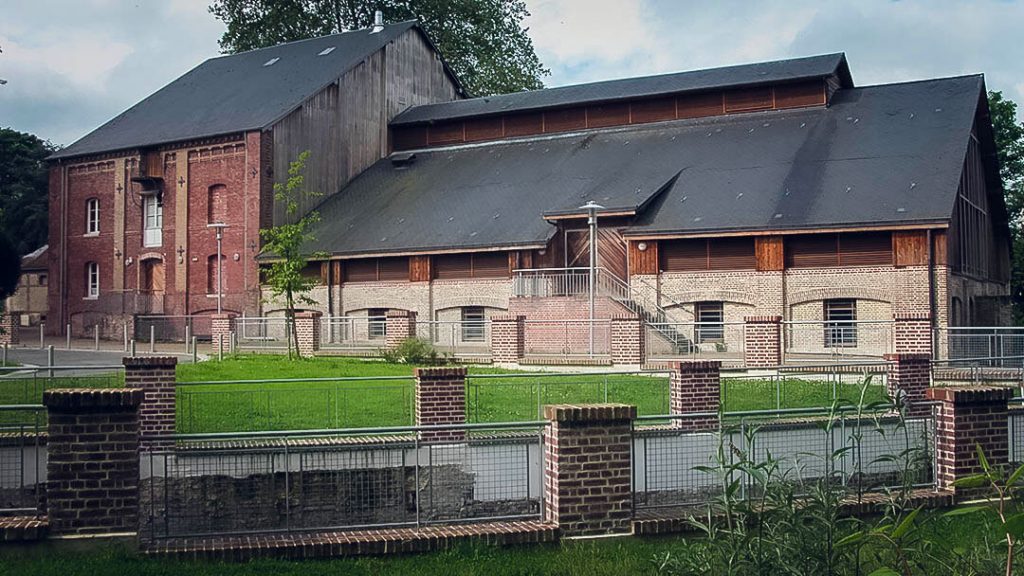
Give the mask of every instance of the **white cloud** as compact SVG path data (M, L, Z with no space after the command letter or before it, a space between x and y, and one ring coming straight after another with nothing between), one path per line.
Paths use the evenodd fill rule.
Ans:
M17 81L23 77L32 82L42 76L59 76L77 88L99 92L104 92L112 73L133 51L133 47L126 43L78 31L69 31L58 43L51 40L23 44L0 33L0 45L3 49L5 73L9 81Z

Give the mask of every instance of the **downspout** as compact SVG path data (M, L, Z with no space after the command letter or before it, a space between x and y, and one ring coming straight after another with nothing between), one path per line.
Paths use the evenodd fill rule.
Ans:
M59 288L60 298L59 321L58 326L65 326L68 322L68 286L67 245L68 241L67 232L67 216L68 206L67 193L68 187L67 170L67 166L62 163L61 170L61 211L60 234L61 238L60 251L60 284Z
M938 347L936 328L937 328L937 314L935 298L935 281L934 276L935 268L933 244L933 233L931 229L927 229L926 232L928 269L928 307L930 320L929 324L932 337L932 357L935 358Z

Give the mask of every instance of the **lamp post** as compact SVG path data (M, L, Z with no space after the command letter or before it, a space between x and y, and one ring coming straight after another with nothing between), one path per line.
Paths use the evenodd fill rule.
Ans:
M215 229L216 233L217 249L217 313L222 314L222 300L223 296L222 285L223 270L222 255L222 246L223 230L229 226L222 222L217 222L206 225L209 228Z
M589 303L589 356L593 357L594 353L594 326L595 304L595 290L597 266L597 211L605 208L591 200L579 208L587 211L588 216L589 236L589 285L588 289Z

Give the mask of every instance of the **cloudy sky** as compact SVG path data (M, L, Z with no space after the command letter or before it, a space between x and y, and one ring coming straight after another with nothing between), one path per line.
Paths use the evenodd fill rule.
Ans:
M1016 2L963 2L944 0L890 2L869 0L845 3L814 0L693 2L678 0L526 0L532 15L527 24L541 59L551 70L548 86L840 51L846 51L856 83L860 85L984 72L989 86L1024 104L1024 55L1019 35L1024 27L1024 5ZM0 126L31 132L61 145L70 143L218 51L217 41L224 27L205 10L210 0L0 0L0 77L9 83L0 87Z

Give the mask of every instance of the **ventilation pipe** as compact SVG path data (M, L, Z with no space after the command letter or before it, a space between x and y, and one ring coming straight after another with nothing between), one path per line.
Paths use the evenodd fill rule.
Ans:
M381 32L384 28L384 24L382 11L376 10L374 14L374 24L371 31L371 34L377 33Z

